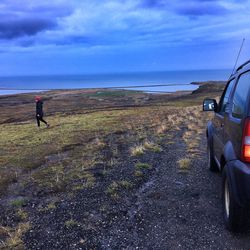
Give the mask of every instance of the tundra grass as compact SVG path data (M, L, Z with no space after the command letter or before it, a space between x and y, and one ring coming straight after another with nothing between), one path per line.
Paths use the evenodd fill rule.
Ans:
M49 196L57 197L57 193L71 194L80 190L93 187L96 183L96 178L91 170L97 165L104 165L103 176L107 175L110 168L116 167L119 157L118 148L112 148L113 142L111 138L108 142L107 137L112 138L112 134L121 134L119 145L126 145L121 153L128 158L143 157L148 153L159 153L165 149L154 142L154 137L163 136L166 145L176 142L171 132L181 131L185 127L194 133L183 136L184 143L189 143L196 131L196 127L188 127L188 124L200 121L199 130L202 124L201 106L194 106L193 98L179 99L173 102L165 101L154 103L144 107L124 107L119 110L101 111L92 110L91 102L88 110L84 107L89 113L83 114L79 102L82 103L82 95L76 105L75 98L71 100L73 107L67 107L68 103L62 101L60 107L67 111L53 112L45 118L52 126L47 129L43 124L39 130L34 121L25 113L30 113L33 107L30 103L26 105L19 105L10 113L11 107L0 110L0 122L10 120L6 123L0 124L0 196L8 195L11 184L15 183L15 190L11 189L11 195L17 197L9 202L22 222L15 227L11 228L0 226L0 234L7 234L4 246L12 248L22 246L22 235L29 229L30 225L27 221L30 215L24 211L27 197L22 197L19 193L22 188L28 188L37 192L41 191ZM117 181L115 176L110 181L105 193L115 199L119 198L122 193L132 188L136 180L141 180L147 170L152 169L152 164L137 162L134 167L133 181L123 180ZM110 96L110 104L117 97L120 106L120 99L131 94L118 91L114 93L102 93L90 94L85 98L103 98L107 101ZM179 164L179 169L186 170L190 168L190 161L183 159ZM107 160L100 157L102 150L108 150L113 153ZM44 206L43 211L56 209L56 205L52 202ZM70 227L76 224L74 220L65 221L65 227ZM136 94L129 97L137 103L141 102L141 96L137 100ZM56 101L57 96L50 104ZM200 100L194 102L197 105ZM195 148L196 144L191 146ZM22 113L20 114L19 107Z
M16 123L4 124L0 125L0 182L0 190L3 191L8 184L15 181L24 173L37 169L48 162L51 155L57 155L57 161L48 168L45 167L35 172L33 178L38 179L38 182L43 183L49 182L53 180L59 184L62 180L62 176L65 170L66 159L60 160L60 156L68 147L77 150L72 150L69 161L74 163L79 165L83 156L83 152L87 153L96 150L95 146L99 147L100 143L91 145L88 141L96 134L103 136L112 132L117 128L121 129L122 125L120 121L121 112L117 111L111 113L107 112L95 113L87 115L57 116L47 118L52 126L48 129L44 127L36 128L34 120L24 124ZM67 172L68 178L75 178L74 170ZM47 181L40 182L39 178ZM73 145L78 144L78 149ZM81 145L81 151L79 148Z
M143 131L144 138L147 138L147 132L152 135L162 123L163 117L165 126L170 126L173 122L172 130L183 124L186 118L185 112L179 108L160 106L153 106L98 112L87 114L65 115L57 115L46 117L51 125L48 129L43 126L39 128L36 127L35 121L31 120L24 123L9 123L0 125L0 191L3 193L10 183L16 182L22 179L23 185L33 183L41 188L46 188L53 189L64 192L70 182L76 182L74 190L93 186L95 182L94 178L87 170L95 165L95 158L98 158L98 152L106 146L104 140L105 136L109 135L116 132L131 131L135 141L140 139ZM161 151L160 146L146 140L142 147L134 147L131 151L131 156L143 154L146 149L157 153ZM180 113L178 120L176 112ZM24 174L29 175L22 178ZM76 183L77 179L81 183Z
M16 182L22 179L23 185L34 183L42 188L46 187L63 191L71 181L82 180L81 186L92 186L94 182L93 176L84 170L92 167L95 163L95 159L98 155L99 150L102 150L105 146L103 139L108 135L116 132L131 130L135 132L135 136L139 135L144 126L145 121L154 113L157 108L146 107L142 108L97 112L89 114L67 115L57 115L46 117L52 127L47 129L44 125L39 128L36 127L35 121L31 120L24 123L16 123L0 124L0 193L4 193L9 184ZM25 178L21 178L25 174Z

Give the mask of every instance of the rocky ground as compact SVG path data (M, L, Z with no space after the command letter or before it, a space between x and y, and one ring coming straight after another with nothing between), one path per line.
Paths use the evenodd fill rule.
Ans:
M89 190L79 191L77 196L69 200L61 200L55 209L48 211L36 213L32 219L33 228L25 236L24 241L27 249L248 249L250 240L250 230L240 234L232 234L226 230L223 223L221 203L221 175L212 173L207 168L205 133L200 133L199 138L194 132L185 142L185 135L188 131L185 122L180 130L172 130L166 137L162 137L158 142L161 148L161 152L148 152L142 155L131 158L127 157L129 153L129 145L119 144L120 137L125 135L113 135L106 139L119 148L119 163L105 176L101 173L103 165L93 171L98 180L96 186ZM134 180L134 164L138 162L146 162L153 167L143 169L144 177ZM122 188L114 186L114 193L107 193L106 191L111 180L119 184L123 180L127 181ZM189 155L191 140L200 142L195 146L195 155ZM188 166L181 167L180 163L181 159L189 159ZM104 150L102 157L108 157L108 152Z

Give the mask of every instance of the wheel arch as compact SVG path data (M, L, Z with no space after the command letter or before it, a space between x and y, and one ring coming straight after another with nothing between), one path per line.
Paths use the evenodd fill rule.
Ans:
M221 155L220 162L220 166L222 172L223 170L223 169L228 162L232 161L237 159L236 156L233 146L233 145L229 140L225 145L223 150L223 154Z
M233 142L229 141L225 144L223 151L223 155L225 159L226 163L230 161L237 160L236 154L232 143Z

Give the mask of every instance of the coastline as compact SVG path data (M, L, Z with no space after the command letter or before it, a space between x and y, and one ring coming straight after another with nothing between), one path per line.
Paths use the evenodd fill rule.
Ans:
M0 89L0 96L10 96L20 94L24 94L35 93L42 92L45 90L27 90L11 89ZM49 91L51 90L46 90Z
M10 96L22 94L32 94L45 92L58 91L77 91L100 90L110 90L117 91L115 90L122 91L120 90L131 91L137 91L150 94L175 94L185 92L189 93L193 91L197 90L202 86L209 84L214 84L219 85L227 83L224 81L203 81L201 82L192 82L188 84L163 84L147 85L141 86L139 85L133 86L109 87L103 87L85 88L53 89L26 89L4 88L0 88L0 96ZM170 91L166 90L163 89L170 88ZM198 86L194 88L190 86ZM174 91L173 88L177 88ZM187 89L187 87L189 88L191 89ZM184 89L179 89L182 88Z

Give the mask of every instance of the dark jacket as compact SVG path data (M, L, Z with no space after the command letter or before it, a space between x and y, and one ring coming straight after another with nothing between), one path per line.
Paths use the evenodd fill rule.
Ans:
M43 115L43 102L42 101L38 101L36 104L36 115L44 116Z

